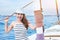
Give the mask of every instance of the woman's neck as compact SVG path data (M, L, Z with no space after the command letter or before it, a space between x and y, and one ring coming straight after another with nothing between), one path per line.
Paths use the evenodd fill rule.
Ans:
M17 22L21 23L21 20L17 20Z

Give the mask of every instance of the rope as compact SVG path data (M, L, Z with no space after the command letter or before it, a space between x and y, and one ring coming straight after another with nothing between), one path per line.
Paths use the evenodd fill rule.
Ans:
M20 9L22 9L26 8L28 6L33 3L33 1L27 4Z

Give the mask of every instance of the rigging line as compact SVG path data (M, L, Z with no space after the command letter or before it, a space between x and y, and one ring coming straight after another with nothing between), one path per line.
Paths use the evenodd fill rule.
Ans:
M22 9L26 8L28 6L33 3L33 1L27 4L20 9Z

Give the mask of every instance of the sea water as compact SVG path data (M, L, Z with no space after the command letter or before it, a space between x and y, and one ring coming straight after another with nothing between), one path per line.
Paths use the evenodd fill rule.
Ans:
M2 21L0 21L0 40L15 40L14 30L12 29L9 33L5 33L4 23L3 19ZM46 29L53 25L54 23L54 22L58 21L57 18L57 16L44 16L44 21L43 19L44 25L44 29ZM35 25L35 19L34 15L30 15L26 16L26 17L31 24L34 25ZM31 29L30 27L27 32L27 36L34 35L32 34L36 33L36 31ZM16 20L16 17L12 16L14 17L10 17L9 20L8 24L9 26L11 22ZM0 16L0 19L6 18L5 17L5 16Z

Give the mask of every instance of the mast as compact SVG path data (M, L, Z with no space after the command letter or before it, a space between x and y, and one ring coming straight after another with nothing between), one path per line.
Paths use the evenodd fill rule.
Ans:
M42 0L33 0L35 1L34 4L34 9L35 7L34 12L36 24L36 26L41 28L41 31L39 31L43 33L43 19L42 8Z
M41 15L42 13L42 0L40 0L40 5Z
M58 2L59 1L55 0L56 6L56 11L58 20L59 22L59 17L58 6Z
M40 11L42 15L42 19L43 18L42 9L43 11L42 6L42 0L40 0ZM44 31L44 24L43 26L43 33Z

